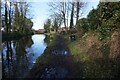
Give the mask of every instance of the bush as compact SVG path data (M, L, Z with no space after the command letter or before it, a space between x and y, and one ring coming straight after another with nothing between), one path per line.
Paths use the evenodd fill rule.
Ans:
M98 35L100 40L106 39L106 38L110 36L110 33L111 29L106 27L101 27L96 30L97 31L99 35Z
M51 28L51 31L54 31L54 28Z

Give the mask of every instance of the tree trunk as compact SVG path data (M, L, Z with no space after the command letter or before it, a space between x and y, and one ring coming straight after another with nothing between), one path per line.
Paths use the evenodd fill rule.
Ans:
M71 16L70 23L70 30L73 26L73 22L74 10L74 1L72 4Z
M76 17L76 25L77 27L77 23L79 18L79 2L75 3L77 4L76 8L77 6Z
M7 2L5 2L5 20L6 32L8 35L8 15L7 6Z
M11 32L11 27L12 29L11 24L11 3L10 1L10 5L9 16L9 32Z
M63 12L64 24L66 30L66 22L65 13Z
M77 5L76 8L77 12L76 10L76 30L79 36L78 25L79 13L79 1L75 4Z
M69 11L68 12L69 7L69 3L68 2L67 9L67 29L68 27L68 23ZM68 32L68 29L67 30Z
M62 13L63 13L64 25L65 29L66 29L66 20L65 15L66 17L65 13L66 15L66 4L67 3L63 2L63 9ZM65 31L66 31L66 30L65 30Z

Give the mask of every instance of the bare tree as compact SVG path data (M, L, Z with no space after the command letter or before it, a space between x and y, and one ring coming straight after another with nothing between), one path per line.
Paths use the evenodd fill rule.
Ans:
M70 30L73 26L73 22L74 10L75 3L73 1L72 3L72 8L71 13L70 26Z
M11 15L12 9L11 11L12 2L10 2L9 11L9 32L11 32L11 27L12 29L11 23L12 18L11 20L12 17Z
M50 17L53 23L57 18L58 26L56 27L60 27L63 21L63 16L62 18L61 14L57 13L53 13L55 14L50 15Z
M80 32L77 30L78 28L77 29L78 25L78 23L77 25L79 18L79 17L82 13L83 14L82 12L80 15L80 10L85 7L86 2L82 2L81 0L76 0L75 5L76 3L76 8L75 6L76 10L76 27L77 32Z
M8 34L8 10L7 5L7 1L5 0L5 21L6 31Z
M84 2L80 2L80 0L76 0L76 24L78 22L80 10L81 9L85 6L86 3Z
M66 24L66 19L67 7L67 3L65 2L52 2L48 5L52 8L50 9L56 16L56 13L58 17L59 15L59 18L63 19L64 27L66 28L67 27Z

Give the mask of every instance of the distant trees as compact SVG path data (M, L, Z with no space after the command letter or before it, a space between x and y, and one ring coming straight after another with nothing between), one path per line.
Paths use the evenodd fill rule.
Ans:
M52 12L53 10L53 14L56 18L56 16L63 19L60 19L63 21L65 29L67 26L66 25L66 21L67 7L67 3L65 2L53 2L55 3L51 2L49 5L51 9Z
M27 2L23 1L24 2L13 2L15 1L11 2L8 0L6 0L2 2L2 26L4 29L4 33L16 33L16 32L20 34L31 34L32 33L32 29L33 23L30 19L30 18L27 17L28 10L29 6Z
M63 2L53 2L55 3L51 2L49 5L51 9L49 10L51 10L53 14L52 13L52 18L56 17L55 18L55 19L59 19L60 21L57 22L59 23L63 22L64 24L64 26L67 32L68 27L71 29L72 27L73 29L74 24L74 20L75 18L74 17L76 16L76 24L78 21L80 13L80 9L84 7L84 3L82 2L79 1L81 0L71 1L67 0L69 1ZM69 27L68 24L68 23L69 22L71 23L69 23L70 25ZM61 25L62 24L58 25L61 26ZM70 21L68 21L69 19ZM75 27L77 27L76 25ZM59 18L56 18L57 17Z
M56 17L53 22L53 30L54 28L56 32L57 31L59 24L58 26L58 21Z
M52 19L47 19L47 20L44 24L44 26L45 32L49 33L50 32L51 20Z
M56 32L58 28L60 28L61 25L63 20L62 19L62 18L59 14L55 13L52 15L50 15L51 23L52 27L51 25L52 29L54 29Z

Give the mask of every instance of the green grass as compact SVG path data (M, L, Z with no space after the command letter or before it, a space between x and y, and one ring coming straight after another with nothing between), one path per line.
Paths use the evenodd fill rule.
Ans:
M77 61L88 61L89 60L89 56L85 53L80 50L80 47L78 47L79 43L78 40L76 41L68 43L70 44L68 45L71 52L71 53Z
M80 47L78 47L79 44L83 45L81 46L85 45L85 44L84 40L80 40L80 38L78 39L77 37L77 40L73 41L72 42L69 38L70 34L63 34L62 37L67 40L69 49L70 49L72 56L76 59L74 60L81 61L88 61L89 60L89 56L84 52L81 51Z

